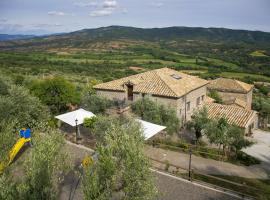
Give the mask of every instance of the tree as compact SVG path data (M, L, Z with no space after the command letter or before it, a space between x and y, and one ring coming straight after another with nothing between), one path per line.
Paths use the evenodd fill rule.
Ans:
M208 111L207 111L206 107L202 107L204 108L198 110L191 116L191 120L187 123L187 126L189 129L194 128L195 132L196 138L198 141L202 136L202 130L205 128L209 121L208 115Z
M217 91L211 90L208 95L210 95L208 96L214 99L216 103L223 103L223 101L221 97L219 95Z
M106 130L103 134L104 135L98 145L96 151L98 158L96 162L85 170L85 174L83 177L83 188L85 199L90 200L98 199L99 200L103 200L110 199L114 197L120 200L144 200L153 199L156 190L155 190L152 173L149 168L150 164L143 152L144 144L144 138L143 138L140 125L134 121L129 119L110 119L106 121L117 121L117 123L108 123Z
M83 126L90 129L94 129L95 128L95 124L97 120L97 117L93 117L89 118L85 118L83 124Z
M158 104L152 101L148 98L142 98L133 103L131 107L132 107L132 111L144 120L154 123L163 125L167 127L166 131L170 134L176 133L179 131L180 123L179 119L177 116L175 109Z
M43 103L47 105L54 114L62 112L67 110L67 105L71 103L72 104L78 104L80 100L80 95L77 91L74 85L63 78L59 77L54 77L54 78L42 80L43 81L37 81L33 82L32 86L30 87L31 93L38 97Z
M58 132L51 130L44 134L36 134L33 139L34 145L25 162L26 174L25 178L19 187L25 188L22 192L22 199L37 200L35 199L47 200L56 199L59 192L59 183L63 180L63 176L69 168L68 155L64 152L62 148L65 143L62 135Z
M5 121L1 121L0 126L0 147L1 145L0 154L0 162L4 162L7 161L8 157L8 154L14 144L15 144L16 140L16 134L13 128L15 126L11 123L6 123Z
M244 138L244 134L243 130L238 127L237 126L228 124L228 122L225 118L221 118L217 120L210 120L206 126L204 130L204 131L210 142L215 144L219 146L219 148L223 147L223 155L227 156L226 155L226 150L230 151L229 152L233 151L236 153L243 148L248 146L252 144Z
M99 96L95 94L91 94L87 93L83 96L82 101L82 107L96 114L100 113L104 113L106 109L112 106L112 101L109 100L103 97Z
M260 97L258 98L254 98L252 105L252 108L257 111L259 112L259 119L260 125L262 128L266 128L267 126L268 121L270 114L270 102L269 98L264 98Z
M46 107L42 105L39 99L35 97L31 96L28 90L22 86L10 85L8 91L8 95L0 95L0 121L4 121L8 123L13 122L14 127L17 131L21 128L26 127L24 128L38 129L44 125L48 121L49 117L48 111Z
M101 81L96 79L94 79L90 80L87 84L87 85L84 89L83 93L88 93L86 94L92 95L96 93L95 88L94 90L94 86L100 83L101 83Z
M9 174L9 170L5 170L3 175L0 176L0 199L5 199L9 200L18 199L25 199L34 200L38 199L43 200L52 200L57 199L59 192L59 184L63 179L64 173L65 175L69 168L69 162L68 155L64 152L62 148L65 142L62 135L58 132L51 130L46 134L36 133L33 138L34 145L32 148L23 164L25 171L25 176L21 177L21 179L14 178Z

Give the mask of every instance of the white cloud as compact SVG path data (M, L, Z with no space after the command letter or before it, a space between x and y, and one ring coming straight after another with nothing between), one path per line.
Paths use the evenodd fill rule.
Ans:
M75 2L73 3L75 6L82 7L94 7L98 5L98 3L96 2Z
M50 11L49 10L48 15L55 16L75 16L75 14L73 13L67 13L60 11Z
M126 8L119 6L117 1L115 0L105 0L100 4L99 4L98 8L90 13L89 15L92 17L97 17L108 16L116 12L121 13L126 13L129 11Z
M90 13L90 16L93 17L99 17L111 15L113 12L113 10L109 9L104 9L100 10L96 10Z
M48 24L50 23L39 23L35 24L31 24L30 26L34 28L38 28L49 27L59 27L64 26L62 24L58 23Z
M105 0L103 3L103 7L106 8L116 8L118 4L116 0Z
M152 1L151 6L159 8L165 5L164 4L163 2L153 2Z
M61 11L50 11L49 10L48 15L59 16L63 16L67 14Z

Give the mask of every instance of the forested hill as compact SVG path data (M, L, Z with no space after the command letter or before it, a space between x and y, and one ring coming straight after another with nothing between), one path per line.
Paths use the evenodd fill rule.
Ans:
M103 27L94 29L84 29L82 30L64 34L34 38L23 40L0 42L0 48L4 49L9 48L31 48L36 47L37 49L56 48L64 48L68 47L79 48L84 48L91 47L92 43L103 42L108 42L114 40L131 40L136 41L159 42L169 43L178 42L182 42L189 41L187 42L197 41L210 43L237 44L257 45L266 48L270 46L270 33L258 31L235 30L222 28L205 28L179 27L157 28L146 29L140 28L117 26L111 26L107 27Z
M22 39L26 39L36 37L33 35L16 35L4 34L0 34L0 41L15 40Z

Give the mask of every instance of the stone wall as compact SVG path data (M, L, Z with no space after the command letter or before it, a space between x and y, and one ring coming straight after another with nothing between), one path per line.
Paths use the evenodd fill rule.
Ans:
M200 105L204 103L206 96L206 85L202 87L197 89L193 91L192 91L185 96L181 97L177 99L164 97L149 95L145 95L145 97L147 97L153 101L157 103L165 105L174 108L177 114L177 115L181 120L183 123L185 120L185 113L186 113L186 119L187 121L191 119L191 116L194 112ZM142 98L142 94L134 94L134 101L138 100L138 99ZM187 105L189 101L190 104L190 109L188 110L186 106L185 105L185 101ZM197 98L200 98L200 103L198 106L197 103ZM185 111L185 109L187 109L186 112Z
M228 101L233 99L236 98L240 99L247 103L247 109L251 109L252 99L252 89L251 91L245 94L244 93L240 93L226 92L217 91L220 96L223 100L224 101Z
M97 95L104 97L111 100L123 100L127 98L126 92L116 91L99 90L98 90L96 90Z
M253 131L254 130L258 129L258 114L256 113L255 112L247 124L245 128L245 135L249 135L250 133L249 134L250 130L250 126L251 128L251 134Z
M192 91L185 96L178 98L173 98L158 96L147 94L144 95L146 97L159 104L162 104L174 108L177 114L177 115L181 120L183 123L185 120L185 112L186 114L186 119L187 121L191 119L191 116L198 107L205 101L206 97L206 86L202 87ZM97 90L97 95L99 95L107 98L111 100L123 100L127 99L127 95L126 92L111 91L101 90ZM135 101L143 97L143 94L139 93L134 93L133 96L133 101ZM197 105L197 101L198 97L200 99L200 103L201 104ZM185 104L186 103L186 106L188 103L190 104L190 108L188 111L187 105L186 107ZM185 111L186 108L186 113Z
M182 116L184 116L185 108L185 101L186 103L186 119L187 121L191 119L191 115L195 112L194 111L198 109L198 107L202 105L205 101L206 97L206 93L207 89L206 86L201 87L191 92L186 95L186 100L183 98L181 105L181 113L183 113ZM188 102L190 102L190 108L188 111L187 105L188 107ZM197 101L198 97L200 99L199 102L198 106L197 104Z

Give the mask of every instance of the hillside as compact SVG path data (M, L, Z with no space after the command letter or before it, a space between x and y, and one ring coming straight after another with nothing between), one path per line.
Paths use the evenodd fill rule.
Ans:
M193 73L198 74L204 78L212 78L223 75L229 77L233 75L238 75L234 78L246 79L246 81L261 80L269 80L270 72L269 68L270 64L270 33L255 31L235 30L220 28L205 28L175 27L146 29L130 27L114 26L91 29L86 29L69 33L38 37L33 38L0 42L0 69L5 72L33 74L37 75L41 73L48 72L75 74L84 75L103 80L109 80L138 72L128 67L133 66L139 66L144 70L168 66L180 70L188 70Z
M4 34L0 34L0 41L16 40L21 39L26 39L36 37L33 35L16 35Z

